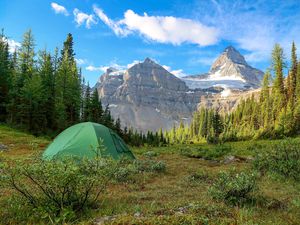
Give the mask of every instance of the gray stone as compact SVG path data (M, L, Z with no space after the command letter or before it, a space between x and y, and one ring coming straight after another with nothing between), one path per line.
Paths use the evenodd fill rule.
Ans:
M0 151L8 151L8 146L4 145L5 144L0 143Z
M113 219L114 221L116 217L114 216L103 216L105 217L98 218L94 220L93 224L96 225L103 225L108 224L108 223L113 221Z
M222 162L222 163L227 164L228 164L239 161L239 159L234 156L230 155L231 156L227 156Z
M140 212L136 212L134 215L134 217L141 217L141 213Z

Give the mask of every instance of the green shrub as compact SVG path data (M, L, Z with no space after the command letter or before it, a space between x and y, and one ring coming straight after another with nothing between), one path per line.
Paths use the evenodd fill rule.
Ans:
M3 180L8 188L11 188L16 194L17 198L26 202L33 210L37 214L52 221L58 221L61 217L63 221L75 219L80 214L91 207L94 207L101 193L105 191L108 183L114 173L115 165L111 160L107 159L83 160L79 161L73 158L66 158L62 160L50 161L35 160L29 163L24 161L16 162L14 166L7 166L5 169L5 176Z
M254 167L263 173L268 172L277 174L282 176L291 178L296 180L300 180L300 141L293 139L288 139L280 141L278 144L272 146L271 149L263 151L258 152L256 157L253 163Z
M162 161L158 161L147 159L145 160L136 160L134 161L122 160L117 163L117 167L114 173L113 177L116 182L128 183L129 182L134 182L137 174L140 172L160 173L165 172L166 168L166 164Z
M136 160L134 163L137 170L137 171L142 172L165 172L166 168L166 166L164 162L162 161L156 161L148 159L146 160Z
M209 174L206 170L201 170L203 169L199 170L195 172L194 172L187 176L187 182L203 182L207 181L211 178Z
M209 189L209 193L213 199L219 200L235 205L243 203L251 199L251 195L257 188L257 184L256 180L257 178L256 174L244 172L236 173L233 171L228 172L221 172L218 176L216 180Z
M114 174L114 180L117 182L121 182L126 183L135 181L134 180L134 176L137 172L137 171L133 164L128 164L126 165L118 166Z
M159 173L167 171L166 170L166 166L164 162L162 161L156 161L158 162L153 162L151 166L150 170L154 172L159 172Z
M158 153L153 151L148 151L144 153L144 157L145 156L149 158L152 158L158 156Z
M209 148L205 148L201 147L197 148L186 148L181 150L181 154L188 157L195 158L202 158L208 160L214 160L219 159L227 154L231 151L231 147L226 145L216 145Z

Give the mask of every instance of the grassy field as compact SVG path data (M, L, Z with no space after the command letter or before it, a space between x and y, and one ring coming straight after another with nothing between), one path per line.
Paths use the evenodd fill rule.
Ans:
M149 158L165 162L166 171L162 173L140 173L127 182L111 184L105 194L100 197L99 203L100 207L93 210L87 215L72 223L74 224L92 224L104 221L108 224L227 224L300 224L300 183L289 179L275 178L267 175L259 177L258 184L259 188L255 194L256 201L238 206L234 206L213 200L207 191L216 178L217 174L221 171L228 171L234 168L238 171L249 171L252 167L251 161L258 151L263 151L266 145L275 145L280 141L275 140L271 141L250 141L230 143L226 143L220 154L209 154L206 159L194 153L198 148L213 152L216 147L205 144L193 145L182 145L156 148L148 147L132 149L137 158L142 159ZM50 141L46 138L38 138L4 126L0 126L0 142L10 149L1 153L2 160L12 163L16 160L40 154ZM8 215L5 211L9 209L6 199L15 193L10 190L5 189L1 192L0 203L0 218L7 223L16 224L14 218L2 218ZM34 224L34 221L23 221L24 224ZM235 160L223 161L235 155ZM198 179L194 174L206 174Z

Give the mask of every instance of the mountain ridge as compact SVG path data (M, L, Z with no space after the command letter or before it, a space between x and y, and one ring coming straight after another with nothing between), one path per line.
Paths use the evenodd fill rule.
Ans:
M238 90L241 94L235 95L229 100L233 102L238 102L235 96L240 96L242 93L252 90L260 86L257 84L252 84L250 81L251 76L256 76L256 74L251 74L250 78L244 81L238 80L233 80L241 83L241 86L230 86L231 80L226 80L219 86L209 81L205 81L210 85L203 86L204 81L195 77L193 79L202 84L191 88L188 78L179 78L150 58L147 58L143 61L135 64L124 71L119 71L113 68L108 68L106 72L100 77L100 81L97 85L99 95L104 105L110 104L110 109L114 118L120 118L123 126L132 127L139 130L144 131L150 130L154 131L160 128L169 129L180 122L189 123L191 119L193 112L198 109L199 105L212 106L217 104L212 103L219 100L216 98L227 99L233 92ZM250 67L242 55L232 47L228 47L213 64L210 71L207 76L209 77L213 72L220 71L229 73L231 69L238 75L244 75L237 73L240 67ZM218 82L227 76L220 73ZM229 106L224 108L231 108L233 104L226 103L226 101L221 101L224 102ZM229 66L229 69L224 69L224 65ZM219 109L222 106L218 105Z

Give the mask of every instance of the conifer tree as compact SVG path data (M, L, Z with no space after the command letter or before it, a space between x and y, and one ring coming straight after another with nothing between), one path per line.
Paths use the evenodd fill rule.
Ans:
M45 124L45 119L44 110L42 107L43 96L41 78L38 73L35 58L35 53L34 46L35 48L34 38L31 30L24 33L23 39L21 47L19 54L19 58L20 72L18 76L17 83L18 81L17 88L19 89L17 92L17 97L19 101L19 105L18 109L19 113L20 124L30 131L33 132L40 132L38 128Z
M90 106L90 121L93 122L100 123L104 123L103 120L103 110L101 100L99 98L98 92L96 88L93 92L91 99Z
M74 56L75 54L73 50L73 38L71 34L68 34L66 41L64 42L64 46L61 52L61 56L59 61L56 78L56 103L56 113L57 117L56 120L56 124L59 129L63 129L67 126L71 125L79 121L81 100L81 81L78 72L77 67ZM61 120L64 119L64 122Z
M40 53L39 66L39 76L41 77L42 93L43 97L43 101L41 107L41 111L44 111L45 116L47 121L46 126L47 128L52 129L53 129L55 114L55 76L51 55L44 50Z
M91 99L90 95L91 91L89 84L90 83L88 83L85 89L83 105L83 113L82 111L83 116L82 120L85 121L90 121L91 117Z
M272 52L272 65L275 75L274 83L273 88L273 93L275 101L275 105L274 110L278 110L280 111L285 105L286 97L284 85L283 69L285 65L284 60L283 50L279 44L275 44L274 48Z
M7 118L7 106L9 99L9 90L11 87L12 78L11 69L9 54L9 47L5 37L2 29L2 34L0 34L0 122L4 122Z
M292 111L295 103L296 97L296 91L297 73L297 62L296 47L294 42L292 43L291 58L291 66L289 76L288 94L289 101L291 106Z
M116 120L114 125L114 129L117 133L119 136L123 137L123 133L121 127L121 123L120 118L116 118L118 119Z

